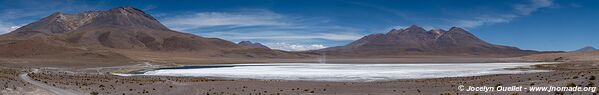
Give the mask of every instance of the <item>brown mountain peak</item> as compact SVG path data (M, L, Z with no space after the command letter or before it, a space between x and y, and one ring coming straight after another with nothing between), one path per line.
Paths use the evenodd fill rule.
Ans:
M147 14L143 11L134 7L128 6L124 6L126 7L119 7L113 8L107 11L118 13L127 14L131 14L144 16L150 19L155 20L157 20L151 16L148 14Z
M73 14L66 14L58 12L55 13L38 21L31 23L16 30L6 35L7 37L23 39L30 39L41 36L44 37L51 37L63 39L72 44L93 47L102 47L126 49L138 49L161 50L197 50L205 48L220 47L230 47L237 48L234 44L227 41L223 41L219 39L208 39L174 31L171 30L149 15L140 10L133 7L117 7L109 10L97 11L89 11Z
M403 30L393 30L385 35L381 34L371 34L353 42L345 46L323 49L322 50L328 54L334 55L351 56L362 56L385 55L401 56L402 55L449 55L453 56L458 55L465 55L469 56L473 55L480 56L501 56L505 57L510 56L518 56L536 53L535 51L525 51L513 47L490 44L478 38L464 29L457 27L453 27L447 31L440 29L434 29L427 31L415 25L413 25Z
M419 26L415 25L411 25L406 29L413 28L422 28Z
M242 41L238 43L238 45L250 47L255 48L271 49L268 47L263 45L263 44L256 42L246 41Z
M65 13L59 12L55 12L53 13L48 17L54 16L63 15Z
M475 35L462 28L458 27L453 27L449 29L444 35L452 36L455 35L463 35L468 36L475 37Z
M85 29L96 29L102 27L125 27L133 29L150 29L170 31L167 27L163 25L157 20L150 15L136 8L132 7L117 7L109 10L103 11L88 11L80 13L72 14L65 14L60 12L56 12L51 15L40 20L29 24L18 29L8 34L18 37L24 37L26 38L41 33L45 35L58 35L71 32L76 30Z
M427 31L423 28L416 25L411 25L411 26L405 29L407 33L408 32L412 31L417 32L423 32Z
M458 27L451 27L448 31L460 32L461 31L467 31L465 29Z
M0 36L0 58L7 57L27 57L44 55L53 57L57 55L57 59L74 57L91 58L99 58L95 56L86 57L85 55L90 55L105 56L101 58L112 60L120 58L126 59L133 58L142 58L136 53L153 54L161 55L160 51L167 51L175 55L199 57L302 57L304 56L276 50L253 48L242 46L222 39L214 38L206 38L191 34L174 31L167 28L151 16L140 10L133 7L118 7L107 10L93 11L88 11L72 14L66 14L58 12L22 27L10 33ZM262 45L258 43L251 44Z
M123 6L119 7L116 7L109 10L135 10L142 11L134 7L130 6Z

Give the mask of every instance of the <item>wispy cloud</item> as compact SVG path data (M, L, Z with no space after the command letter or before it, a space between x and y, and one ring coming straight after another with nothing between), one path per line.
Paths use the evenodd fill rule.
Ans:
M331 19L312 17L303 17L286 15L267 10L239 10L241 11L221 12L197 12L189 15L169 17L163 18L161 21L171 28L181 31L193 33L199 36L221 38L233 41L259 41L272 48L291 51L306 50L323 48L325 46L312 44L325 41L352 41L360 38L365 35L363 30L355 28L341 26L331 23ZM287 43L278 43L283 41Z
M237 27L254 26L273 26L288 25L286 18L279 14L270 11L264 10L254 10L250 12L205 12L193 13L189 15L178 16L164 19L163 23L176 30L185 31L185 30L203 28L207 28L221 26Z
M321 44L298 44L282 43L273 43L269 44L264 44L270 48L275 49L289 51L299 51L314 50L319 49L326 48L326 46Z
M553 5L553 1L551 0L533 0L528 4L517 4L513 7L516 11L518 14L523 15L529 15L533 12L536 11L541 8L549 7Z
M350 33L340 33L342 32L336 33L304 33L292 31L293 32L287 31L253 31L255 32L249 31L245 31L244 33L225 31L224 32L220 32L202 33L203 36L212 37L218 37L227 38L231 40L248 40L259 39L280 40L295 40L310 39L314 39L335 40L353 40L361 38L363 36L362 34Z
M472 28L480 26L485 25L500 23L506 23L511 21L516 18L524 16L527 16L536 11L542 8L550 7L550 6L554 5L553 1L551 0L531 0L530 2L523 4L517 4L513 5L513 9L512 13L509 13L497 15L483 15L469 19L463 19L455 20L451 21L454 22L454 26L457 26L467 28Z

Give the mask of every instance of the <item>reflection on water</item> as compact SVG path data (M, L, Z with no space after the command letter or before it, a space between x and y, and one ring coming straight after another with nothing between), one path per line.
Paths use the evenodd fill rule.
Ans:
M149 71L139 75L177 76L210 77L233 78L267 79L286 80L324 81L381 81L403 79L437 78L444 77L449 77L472 76L494 74L508 74L532 72L542 72L542 70L505 69L508 68L525 68L535 64L548 64L546 63L470 63L458 64L454 63L432 64L322 64L300 63L274 63L270 64L243 64L221 65L191 66L169 68L165 68Z

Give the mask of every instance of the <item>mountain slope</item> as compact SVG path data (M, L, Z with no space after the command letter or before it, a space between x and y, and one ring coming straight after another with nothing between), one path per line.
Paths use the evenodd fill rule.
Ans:
M131 7L119 7L104 11L91 11L75 14L54 13L38 21L29 24L9 33L0 36L0 51L13 52L11 53L1 53L0 57L28 57L42 56L49 57L58 57L57 53L73 52L68 55L59 55L62 56L75 56L92 53L95 54L104 54L104 56L115 55L114 57L137 58L141 55L127 54L131 52L156 52L154 53L142 53L145 54L154 54L158 56L164 53L178 54L187 53L191 53L190 58L205 57L240 57L244 58L251 57L281 57L288 58L305 57L304 55L266 49L261 49L254 47L250 47L242 46L232 42L216 38L206 38L191 34L174 31L167 28L150 15L138 9ZM105 58L112 59L110 56ZM93 59L97 57L91 56Z
M5 35L7 37L22 39L29 39L37 37L43 38L52 37L63 40L72 44L90 47L102 47L124 49L137 49L160 50L194 50L207 49L240 48L240 47L231 42L220 39L210 39L174 31L167 28L149 15L139 10L132 7L120 7L105 11L92 11L76 14L71 14L55 13L41 20L22 27L12 32Z
M334 47L318 50L318 52L326 52L331 55L346 56L400 56L423 55L446 56L494 56L499 57L518 56L536 53L535 51L528 51L517 49L519 48L491 44L480 39L463 29L456 27L454 27L446 31L445 30L437 29L427 31L420 27L414 25L404 29L394 29L385 34L371 34L344 46Z

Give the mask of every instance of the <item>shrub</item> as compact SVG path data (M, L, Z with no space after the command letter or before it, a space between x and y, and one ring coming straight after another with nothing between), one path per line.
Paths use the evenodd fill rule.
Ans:
M98 95L99 93L94 91L89 94L93 95Z

